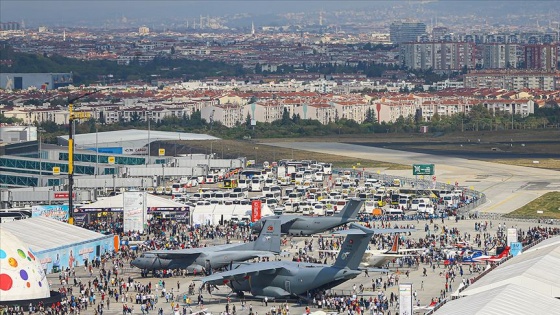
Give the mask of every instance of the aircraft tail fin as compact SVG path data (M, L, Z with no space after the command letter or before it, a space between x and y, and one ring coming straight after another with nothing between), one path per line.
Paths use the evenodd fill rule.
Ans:
M374 232L369 229L357 224L352 224L351 227L352 230L348 230L347 236L342 245L338 256L333 266L341 268L345 268L346 267L354 270L358 269L364 254L368 246L370 240Z
M510 250L510 246L507 246L498 256L498 258L506 258L509 254Z
M344 207L336 216L341 217L344 219L354 219L356 218L358 213L362 207L364 202L358 199L349 199L345 206Z
M393 254L397 254L399 251L399 238L398 234L395 234L393 244L391 248L388 252L389 253Z
M268 251L276 253L281 253L280 243L281 245L281 220L277 219L269 219L264 222L263 227L257 239L253 242L253 246L252 250L261 251Z

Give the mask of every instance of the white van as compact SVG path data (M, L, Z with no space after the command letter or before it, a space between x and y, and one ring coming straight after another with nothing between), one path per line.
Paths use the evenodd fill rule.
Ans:
M263 181L258 177L253 177L251 180L251 182L250 191L254 192L258 192L262 191L263 187Z
M324 178L324 173L322 172L316 172L313 176L313 181L316 182L323 182Z
M250 180L248 179L239 179L238 182L238 188L248 188L249 186Z
M400 215L404 214L404 211L400 209L396 209L390 208L392 209L387 209L385 212L385 214L390 215Z

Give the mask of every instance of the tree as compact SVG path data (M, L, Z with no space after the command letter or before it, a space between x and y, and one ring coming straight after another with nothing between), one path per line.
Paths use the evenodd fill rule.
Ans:
M285 126L290 125L292 121L291 122L289 112L287 108L284 108L283 114L282 115L281 124Z
M364 122L365 123L374 123L376 122L376 118L374 109L370 107L371 108L368 108L366 112L366 116Z

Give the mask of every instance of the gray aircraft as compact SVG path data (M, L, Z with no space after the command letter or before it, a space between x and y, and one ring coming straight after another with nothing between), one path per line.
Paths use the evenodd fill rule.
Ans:
M263 229L256 240L252 242L241 244L228 244L208 247L172 250L161 250L149 251L142 254L131 262L131 265L147 271L151 271L165 269L187 269L189 273L203 273L226 266L234 262L238 262L264 256L269 256L273 253L276 254L280 253L280 245L281 237L279 220L268 220Z
M363 201L356 199L349 199L344 208L337 214L333 216L313 217L309 217L297 215L283 215L264 217L252 225L253 232L259 232L266 221L273 219L277 219L281 221L281 230L283 234L298 235L310 235L323 232L348 223L357 221L356 217L363 205Z
M352 230L348 230L343 233L348 235L342 245L338 257L333 265L280 261L263 262L254 264L241 265L237 268L207 276L200 280L204 283L209 283L213 285L229 285L236 293L249 292L255 297L260 298L268 297L273 298L284 298L294 296L303 297L308 292L330 289L348 280L356 277L361 273L359 266L370 239L374 231L357 224L351 224Z

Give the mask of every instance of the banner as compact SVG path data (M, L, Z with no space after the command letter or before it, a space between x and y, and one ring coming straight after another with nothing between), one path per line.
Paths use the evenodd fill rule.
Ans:
M262 204L260 200L253 200L251 204L251 221L254 222L260 220L261 216L261 208Z
M402 315L412 315L413 307L413 305L412 284L399 284L399 314Z
M48 217L56 220L65 222L68 221L69 215L69 209L68 205L44 205L40 206L32 206L32 217Z
M74 223L76 225L84 225L89 223L89 214L87 213L73 213Z
M138 231L143 234L144 229L144 225L147 220L146 192L123 192L123 228L124 232L133 231Z
M512 228L508 228L507 231L507 245L511 247L511 244L518 241L517 230L518 229Z
M521 242L512 242L510 245L510 252L512 256L516 256L520 254L522 254L523 247Z

